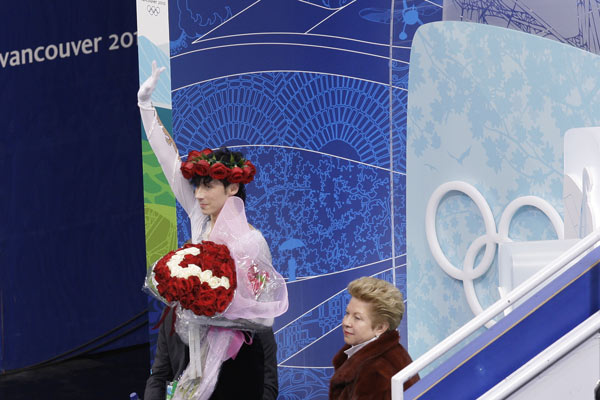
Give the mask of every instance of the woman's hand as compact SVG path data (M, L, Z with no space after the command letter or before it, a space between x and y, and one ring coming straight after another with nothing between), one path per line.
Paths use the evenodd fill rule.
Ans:
M158 68L156 61L152 61L152 72L151 76L144 81L140 87L137 95L138 99L138 106L141 108L152 108L151 97L154 90L158 81L160 74L167 68L163 67Z

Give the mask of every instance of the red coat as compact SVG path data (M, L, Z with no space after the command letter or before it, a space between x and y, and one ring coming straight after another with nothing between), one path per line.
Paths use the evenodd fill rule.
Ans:
M374 400L391 399L391 377L412 362L408 353L399 342L399 333L395 330L385 332L376 340L366 345L348 359L344 351L351 347L347 344L335 355L332 361L335 371L330 381L329 398L333 400ZM418 375L403 384L405 390L420 379Z

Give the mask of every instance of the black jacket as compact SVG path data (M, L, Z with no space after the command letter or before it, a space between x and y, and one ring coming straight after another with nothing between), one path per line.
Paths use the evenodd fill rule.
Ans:
M244 344L234 360L230 359L223 362L211 400L249 399L262 400L276 400L278 393L278 385L276 351L277 347L272 329L255 333L251 345ZM151 375L147 381L143 400L165 400L166 382L179 378L189 363L189 347L182 342L177 333L171 333L174 311L169 311L160 327L154 363L152 367Z

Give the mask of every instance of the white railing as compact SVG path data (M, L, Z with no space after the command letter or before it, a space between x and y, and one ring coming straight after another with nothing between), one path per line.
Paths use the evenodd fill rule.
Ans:
M478 400L487 400L504 399L516 391L572 350L591 337L600 330L600 311L598 311L558 340L555 343L532 359L508 377L503 380L483 395L478 398ZM561 385L568 384L562 381Z
M404 400L403 384L409 379L436 360L445 354L455 346L493 319L497 315L541 285L549 278L578 257L595 246L600 240L600 231L594 231L580 241L556 259L506 295L441 342L428 351L405 368L392 377L392 400Z

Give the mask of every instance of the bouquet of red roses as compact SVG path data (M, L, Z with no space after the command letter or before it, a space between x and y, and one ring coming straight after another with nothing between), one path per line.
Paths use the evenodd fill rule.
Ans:
M191 310L195 315L211 317L224 312L232 301L237 284L235 263L231 256L227 246L209 241L204 241L198 244L186 244L182 248L171 251L154 264L151 272L152 280L159 295L169 303L178 302L182 308Z

